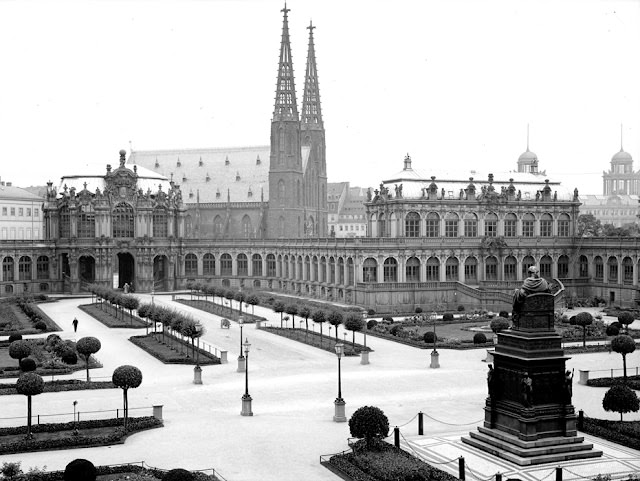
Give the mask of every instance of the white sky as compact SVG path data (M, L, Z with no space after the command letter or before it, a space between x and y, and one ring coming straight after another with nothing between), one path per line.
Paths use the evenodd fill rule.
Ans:
M377 1L289 0L289 20L299 106L304 82L309 20L313 21L323 114L326 128L328 174L330 182L347 181L360 186L375 185L401 168L404 155L410 152L414 168L425 176L444 167L498 172L516 169L517 157L526 149L526 125L530 122L530 146L540 160L540 169L585 193L601 193L601 175L620 146L620 123L624 124L624 149L633 155L636 170L640 156L640 0L614 1L481 1ZM60 176L88 172L103 173L107 162L116 165L120 148L137 150L268 145L281 34L282 0L198 1L0 1L0 178L20 186L58 182Z

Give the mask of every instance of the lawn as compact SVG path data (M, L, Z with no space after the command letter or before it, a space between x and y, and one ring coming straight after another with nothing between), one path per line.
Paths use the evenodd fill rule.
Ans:
M264 327L260 329L284 337L330 352L335 352L335 346L339 341L345 345L344 356L358 356L362 350L373 351L368 347L365 348L363 344L353 343L349 336L345 339L337 339L324 333L321 337L320 332L309 331L304 329L271 327Z
M171 364L198 364L202 365L221 364L220 358L202 349L195 349L195 354L192 350L192 346L173 336L159 332L141 336L133 336L129 340L136 345L164 363Z
M50 318L39 309L35 302L30 303L32 307L39 317L46 325L46 329L43 330L37 329L32 321L22 310L17 303L17 298L9 298L0 302L0 335L20 334L24 335L29 334L34 334L44 332L61 331L60 327Z
M118 310L107 303L103 302L77 306L82 310L93 317L100 322L110 328L143 328L151 324L134 315L132 317L129 312Z

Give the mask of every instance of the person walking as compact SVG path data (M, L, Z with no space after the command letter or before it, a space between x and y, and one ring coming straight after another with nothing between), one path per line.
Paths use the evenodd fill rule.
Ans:
M77 318L74 318L74 320L72 322L74 330L74 332L77 332L78 322Z

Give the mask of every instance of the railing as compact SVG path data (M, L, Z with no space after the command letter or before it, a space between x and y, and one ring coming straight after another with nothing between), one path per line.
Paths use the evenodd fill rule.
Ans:
M35 424L74 422L74 412L68 412L65 413L32 414L32 423ZM113 417L120 418L120 412L124 410L119 408L110 410L98 410L76 411L75 415L77 421L81 421L81 416L92 415L82 420L87 420L108 419ZM0 417L0 425L3 427L17 427L25 425L27 421L27 416L19 416L15 417ZM153 406L145 407L129 408L129 411L150 411L149 415L153 415Z

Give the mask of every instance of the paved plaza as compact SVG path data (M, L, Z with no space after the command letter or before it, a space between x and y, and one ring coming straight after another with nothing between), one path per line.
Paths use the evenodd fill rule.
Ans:
M193 366L165 365L129 342L129 336L145 333L145 329L109 329L77 308L89 299L72 298L41 305L42 309L60 325L65 340L95 335L103 344L96 356L104 367L90 371L92 378L109 377L117 366L128 363L140 368L144 377L141 387L129 391L130 408L163 405L165 427L132 435L124 445L1 456L3 461L22 461L22 468L47 465L47 470L63 469L69 461L82 456L96 464L139 462L165 469L180 467L192 470L215 468L228 480L337 480L336 476L319 464L319 455L347 450L348 424L332 422L337 392L337 356L255 328L253 324L245 325L244 334L252 345L249 357L249 391L253 398L253 417L240 416L245 374L236 372L240 340L240 328L233 321L230 329L221 329L219 317L171 301L171 297L155 295L155 302L194 315L207 328L202 340L230 353L228 364L203 367L202 385L193 385ZM404 446L456 473L458 463L446 462L463 455L476 476L469 472L466 479L486 479L497 472L516 474L527 480L555 479L548 476L554 466L523 469L461 444L460 437L480 425L486 394L486 350L439 350L441 369L429 369L429 349L419 349L369 336L366 344L372 348L369 365L361 365L359 357L342 358L342 390L348 417L361 405L379 406L389 418L391 426L400 425ZM80 412L121 408L123 402L121 389L42 394L33 398L34 414L71 413L76 399ZM577 384L578 370L621 369L621 355L605 353L573 355L566 367L576 369L573 404L591 417L618 419L619 414L603 412L601 404L605 389L591 388ZM603 459L560 463L577 475L565 472L564 480L604 472L627 473L640 468L640 453L588 438L606 453ZM2 418L26 415L24 396L2 396ZM279 314L258 306L254 313L267 317L274 325L279 325ZM425 436L417 436L417 412L425 412ZM640 366L639 352L628 355L628 366ZM78 333L73 332L72 322L75 316L79 321ZM625 416L625 420L640 419L637 413ZM150 302L150 295L138 295L143 302ZM150 415L150 409L132 413ZM356 342L363 342L362 334L356 334Z

